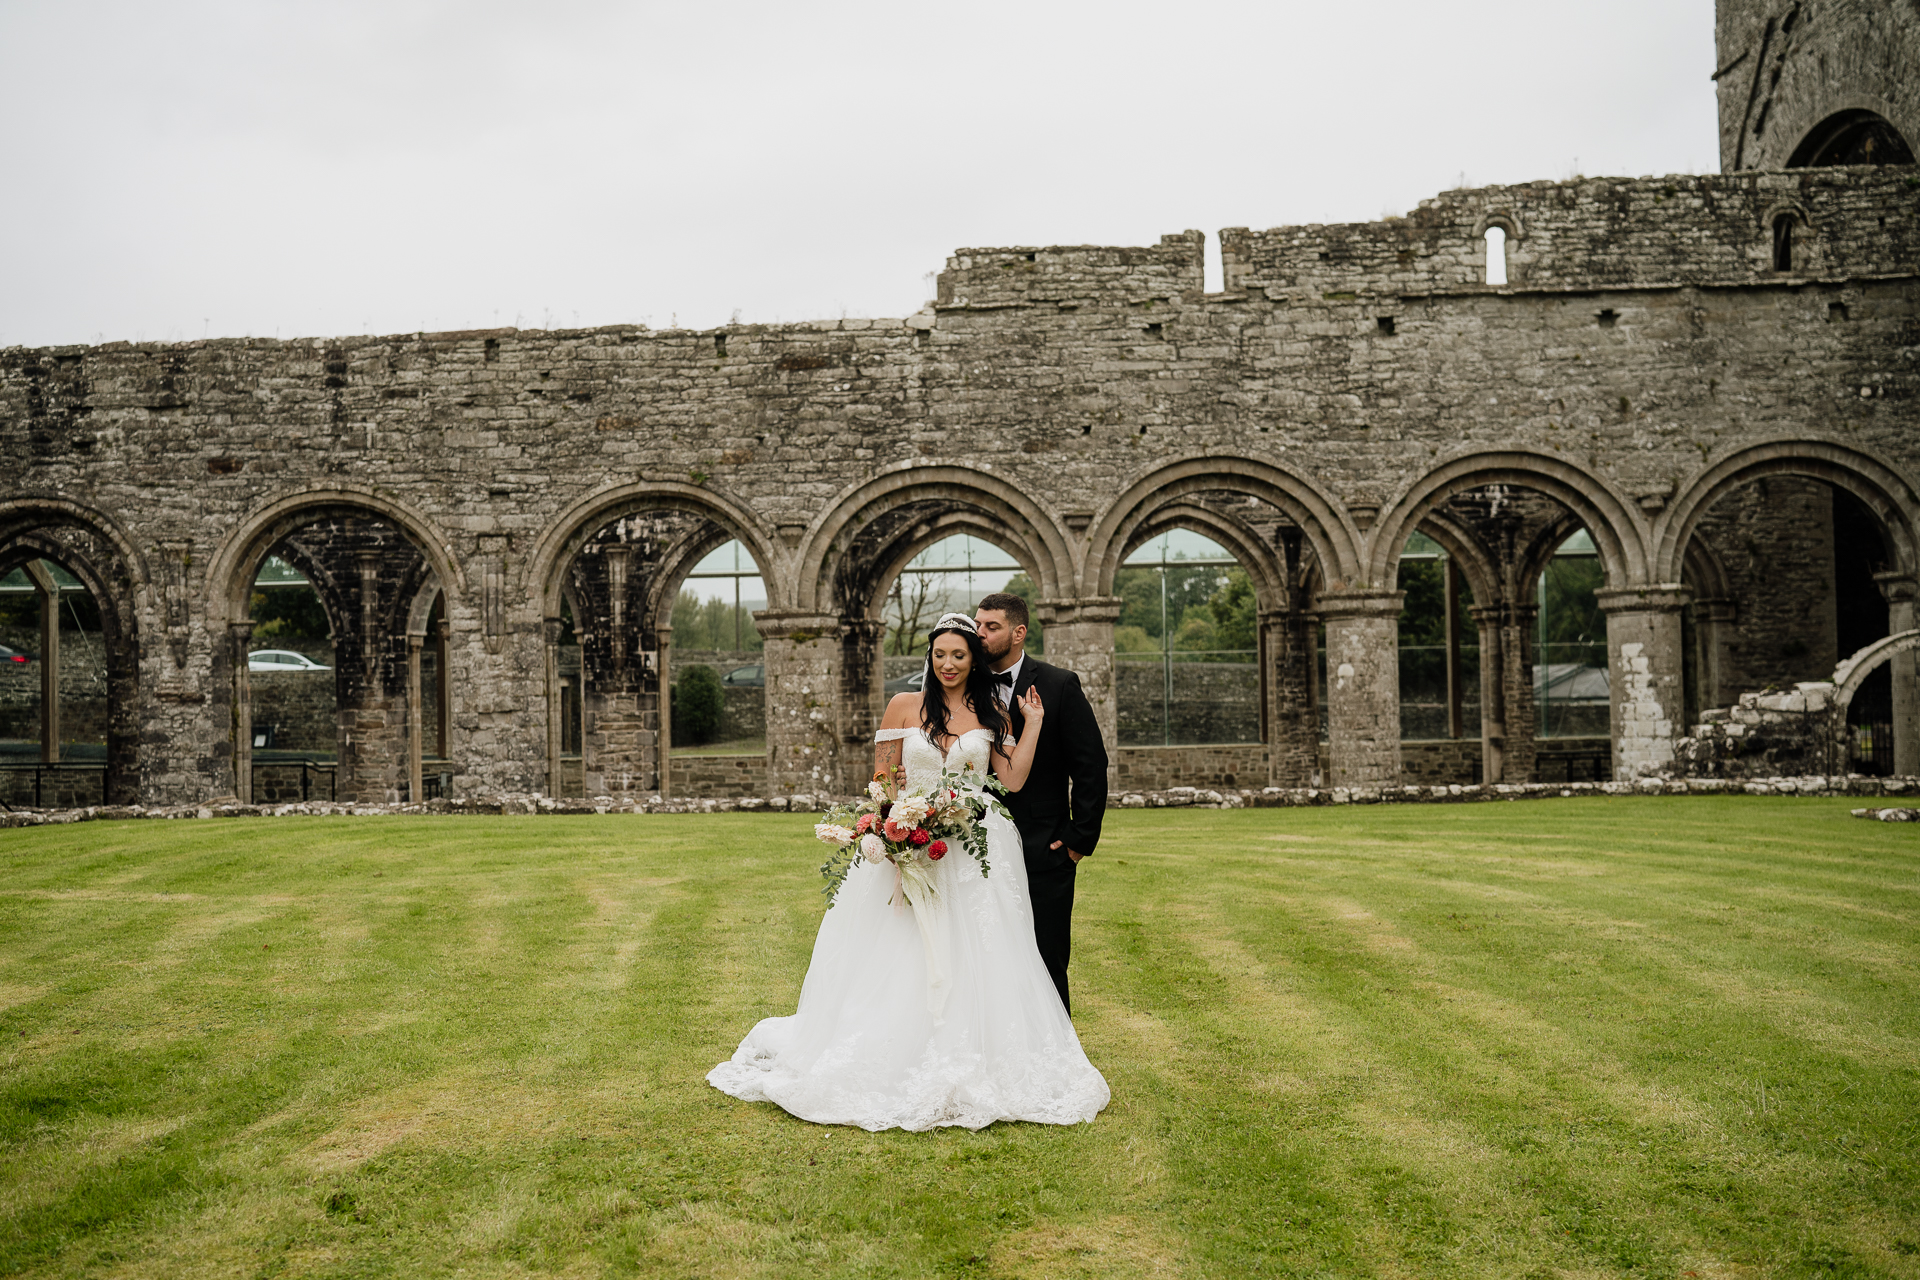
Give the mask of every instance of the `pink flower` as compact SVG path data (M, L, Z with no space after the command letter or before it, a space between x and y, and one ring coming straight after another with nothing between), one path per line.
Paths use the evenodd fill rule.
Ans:
M855 826L856 833L864 834L872 828L875 820L875 814L868 813L860 816Z
M886 851L884 843L879 836L869 833L860 840L860 848L863 855L871 862L878 863L886 860Z
M930 860L938 860L944 857L947 851L947 845L945 841L935 840L927 848L927 854Z
M911 828L905 827L891 820L884 822L882 829L887 838L894 841L906 840L908 832Z
M907 837L908 841L916 847L928 845L931 838L930 834L923 828L915 828Z

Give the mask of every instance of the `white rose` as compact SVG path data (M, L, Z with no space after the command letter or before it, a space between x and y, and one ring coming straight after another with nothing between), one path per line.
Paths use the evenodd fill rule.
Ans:
M863 855L871 862L878 863L887 861L885 841L877 834L869 832L860 840L860 848Z
M854 838L854 832L849 828L838 824L828 823L815 824L815 832L818 839L844 847L850 845Z
M871 799L878 803L884 803L886 799L885 789L879 781L870 781L868 785L868 793Z

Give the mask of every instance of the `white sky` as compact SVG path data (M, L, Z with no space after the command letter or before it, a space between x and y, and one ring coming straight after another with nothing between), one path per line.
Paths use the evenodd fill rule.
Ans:
M644 323L657 327L913 313L955 247L1148 242L1181 229L1365 220L1406 210L1443 188L1591 174L1698 172L1716 168L1711 1L1255 3L1246 0L918 3L506 3L0 0L0 269L0 345Z

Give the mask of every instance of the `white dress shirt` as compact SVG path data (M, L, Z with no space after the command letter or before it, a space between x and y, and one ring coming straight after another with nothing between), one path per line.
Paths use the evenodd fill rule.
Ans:
M1024 652L1022 657L1004 672L996 673L996 677L1000 675L1012 675L1013 683L1009 685L996 684L995 694L1003 706L1010 706L1014 688L1018 683L1021 669L1024 663Z

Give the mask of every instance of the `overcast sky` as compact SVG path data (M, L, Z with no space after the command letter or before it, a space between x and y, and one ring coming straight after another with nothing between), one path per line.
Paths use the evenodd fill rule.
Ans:
M964 3L492 3L0 0L0 345L636 324L689 326L912 314L950 251L965 246L1152 243L1163 233L1248 226L1378 219L1446 188L1564 177L1713 171L1716 167L1711 0L1613 0L1603 5L1514 0L1376 0L1372 3Z

